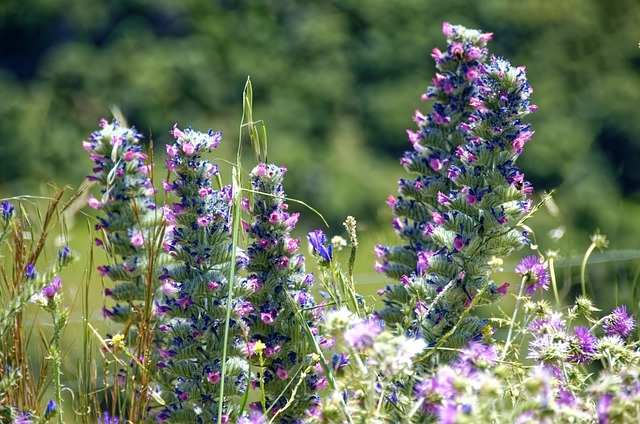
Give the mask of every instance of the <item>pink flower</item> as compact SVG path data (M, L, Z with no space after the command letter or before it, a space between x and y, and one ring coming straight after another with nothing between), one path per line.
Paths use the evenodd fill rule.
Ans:
M173 184L172 184L167 181L163 179L162 182L163 188L166 192L170 192L174 190Z
M287 245L287 250L289 253L293 253L298 250L300 243L300 239L298 238L299 239L294 239L288 240Z
M165 158L165 162L167 170L173 170L177 169L177 165L174 161L168 160L170 159Z
M176 285L175 281L174 281L170 279L166 279L163 283L161 289L164 293L170 294L174 294L178 292L179 290Z
M387 266L386 268L385 261L381 262L379 261L375 261L374 266L375 271L378 273L382 273L386 272Z
M288 374L287 370L280 366L278 366L276 370L276 373L281 380L285 380L288 378Z
M445 221L445 220L438 212L434 211L433 213L432 211L432 217L433 221L436 225L440 225L444 223Z
M438 192L437 195L437 202L442 205L447 205L451 203L451 198L450 198L441 192Z
M207 376L207 381L212 384L216 384L217 383L221 380L221 376L220 372L209 372Z
M491 40L493 36L493 33L485 33L480 35L479 40L482 41L487 42Z
M451 49L451 54L455 56L462 57L464 53L464 48L462 44L458 43L452 43L450 47Z
M499 287L498 286L497 292L504 295L505 294L507 293L509 286L510 288L510 283L506 282L504 284Z
M463 249L465 245L465 244L464 240L461 235L457 235L454 240L453 242L453 246L455 250L459 251Z
M513 141L512 145L516 152L516 153L521 154L523 150L523 148L526 142L530 140L531 136L535 133L532 131L526 131L521 134Z
M184 153L190 156L194 154L196 149L192 143L188 142L183 142L181 146Z
M444 58L444 55L437 47L432 50L431 56L435 62L439 62L440 61Z
M407 129L406 132L408 136L408 140L411 142L415 149L417 143L423 138L423 135L419 132L415 132L411 130Z
M279 212L277 211L275 211L271 213L269 217L269 222L272 223L278 223L280 220L281 216Z
M134 151L130 150L124 154L124 157L125 161L129 162L133 160L136 156L136 154Z
M209 289L209 290L213 291L217 289L221 286L220 282L212 281L210 281L207 285L207 286Z
M300 213L294 213L284 220L285 225L286 225L291 228L295 227L299 218Z
M423 276L426 272L426 270L430 268L430 258L434 256L436 252L428 252L422 251L417 253L417 274Z
M119 147L123 145L124 141L123 137L121 136L113 136L110 141L110 144L116 147Z
M184 133L177 127L177 123L175 123L170 133L177 139L183 137L184 137Z
M136 247L141 247L144 243L144 238L142 234L138 232L131 234L130 240L132 245Z
M442 25L442 31L443 35L448 36L454 35L455 33L454 29L453 28L450 23L445 21Z
M437 172L441 170L443 166L442 162L439 158L435 157L433 157L429 159L429 164L432 169Z
M261 163L256 166L256 171L257 175L262 177L266 176L266 165L265 163Z
M246 282L247 286L248 289L255 292L255 291L259 290L262 285L259 279L255 276L252 276L248 278Z
M271 313L266 313L262 312L264 313L260 313L261 317L261 320L266 324L272 324L275 320L275 316Z
M172 158L173 158L178 154L178 150L176 146L167 144L166 147L166 151L168 155Z
M396 203L396 199L395 196L391 195L389 195L386 201L387 205L391 208L394 208Z
M474 46L470 47L469 47L467 51L467 57L472 60L476 59L481 56L482 52L483 51L479 48Z
M276 347L270 348L265 348L263 352L266 358L267 357L277 354L281 349L281 346L279 345L274 346Z
M241 348L241 352L245 354L246 355L251 356L255 354L256 353L255 348L256 342L250 342Z
M211 217L207 216L202 216L204 217L199 217L196 219L197 223L200 227L207 227L211 222Z
M83 148L85 151L89 151L93 150L93 148L90 142L83 140L82 143Z
M87 201L89 205L92 209L98 209L102 207L102 203L92 195L91 195Z
M478 77L479 73L477 69L478 68L470 68L466 71L465 75L465 79L470 82L475 80Z

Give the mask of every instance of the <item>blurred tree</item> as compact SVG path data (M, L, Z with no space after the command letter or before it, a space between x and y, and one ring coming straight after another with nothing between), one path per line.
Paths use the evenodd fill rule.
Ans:
M637 24L640 20L640 4L635 0L619 0L605 4L597 0L569 0L564 2L488 0L482 2L405 0L401 5L382 0L266 1L141 0L101 2L66 0L4 0L0 6L0 190L5 195L21 193L48 179L78 185L89 168L78 145L115 103L132 124L161 145L170 140L168 132L174 122L200 129L221 129L226 136L220 153L233 158L241 111L241 91L248 74L254 82L256 115L266 120L270 138L269 160L289 167L288 194L316 206L336 228L348 213L365 223L388 222L383 200L396 190L395 178L402 173L397 160L408 146L404 130L413 126L411 118L414 108L429 108L418 101L433 73L430 49L445 42L439 33L443 19L496 33L490 50L510 58L515 65L526 65L540 110L531 119L537 133L522 158L522 166L538 190L558 188L557 198L565 220L588 232L598 226L621 246L635 244L640 228L633 215L639 207L640 186L634 163L640 149L638 109L640 84ZM557 224L543 218L543 229Z

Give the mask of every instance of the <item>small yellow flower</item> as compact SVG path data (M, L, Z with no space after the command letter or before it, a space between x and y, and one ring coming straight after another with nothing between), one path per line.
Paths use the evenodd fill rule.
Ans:
M254 349L256 353L261 354L266 347L266 346L261 340L257 340L259 341L255 342Z
M124 335L122 334L117 334L113 336L110 342L111 346L118 348L120 348L124 347Z

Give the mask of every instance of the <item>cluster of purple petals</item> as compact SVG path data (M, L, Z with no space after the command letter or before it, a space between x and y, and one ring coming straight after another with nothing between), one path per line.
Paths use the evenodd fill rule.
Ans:
M250 172L253 202L243 202L254 221L242 224L249 234L248 261L247 270L249 274L243 284L245 289L242 319L249 330L250 342L248 349L258 341L264 343L262 372L256 374L251 383L255 388L263 386L268 407L273 413L290 401L291 391L298 383L299 372L312 365L312 372L308 373L303 384L299 386L294 400L283 414L278 415L278 422L295 423L319 407L318 391L326 387L327 379L322 373L322 367L309 362L312 346L305 337L306 331L303 326L307 326L321 348L331 348L334 342L321 336L318 329L322 308L316 305L311 291L314 280L313 273L305 273L304 256L298 253L301 239L290 236L300 214L289 212L282 183L286 169L273 164L260 163Z
M469 379L478 379L480 375L495 365L498 359L494 346L471 341L460 353L457 360L452 361L451 365L439 367L433 375L422 380L414 387L414 393L417 399L421 399L423 412L434 417L438 423L454 423L459 414L473 416L474 404L466 403L463 395L465 390L459 387L456 380L461 377Z
M538 256L528 256L523 258L519 264L515 267L515 272L525 277L524 286L525 284L525 293L530 296L534 294L537 289L543 290L547 290L550 282L550 276L545 263Z
M605 317L602 327L606 335L611 336L618 336L625 340L629 336L636 326L635 320L633 316L628 314L627 311L626 306L622 305L614 309L611 314Z

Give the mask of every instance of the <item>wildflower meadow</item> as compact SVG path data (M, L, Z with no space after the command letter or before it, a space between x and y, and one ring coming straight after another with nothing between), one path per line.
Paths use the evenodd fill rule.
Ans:
M430 52L437 70L422 97L429 112L416 111L399 168L398 191L386 199L396 240L376 243L371 268L385 280L373 294L361 293L354 269L361 248L357 216L344 216L344 229L319 228L300 236L296 226L310 217L322 220L322 205L286 196L288 165L268 155L267 123L253 116L253 86L248 79L241 98L243 112L238 134L229 136L215 129L200 131L180 122L166 124L173 141L160 152L115 109L113 118L100 119L95 131L76 144L85 154L86 181L76 189L53 189L50 197L21 196L3 200L0 221L1 272L0 313L0 423L223 423L256 424L279 423L631 423L640 421L640 355L634 299L624 299L612 310L600 310L586 274L593 251L609 246L606 236L595 231L568 290L560 290L556 266L561 251L541 251L531 217L553 197L549 193L536 194L517 163L529 143L544 143L526 119L537 110L525 69L490 53L491 33L443 22L443 44ZM71 224L84 227L91 244L84 251L72 251L65 242ZM216 149L222 142L236 145L237 157L219 157ZM496 280L509 262L518 281ZM71 340L64 334L73 321L82 328ZM81 316L72 315L69 304L80 304ZM72 293L63 289L72 282L80 288Z

